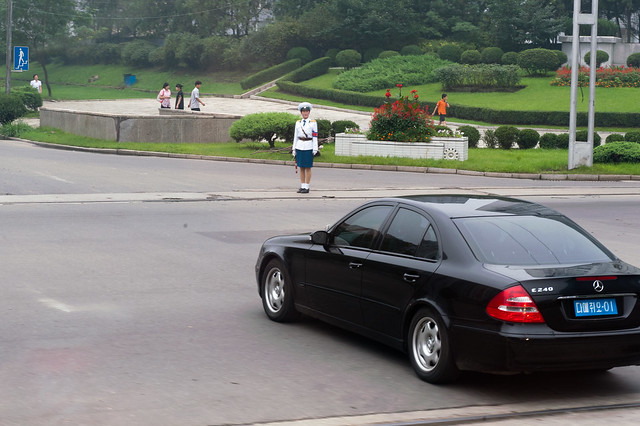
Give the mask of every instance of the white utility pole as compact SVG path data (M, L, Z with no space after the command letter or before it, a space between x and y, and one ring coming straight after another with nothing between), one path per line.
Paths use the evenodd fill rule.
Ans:
M581 14L581 0L574 0L572 50L571 67L572 71L571 78L571 102L569 132L568 169L573 169L579 166L586 166L591 167L593 163L593 155L595 104L596 61L597 51L597 34L598 0L592 0L592 10L590 14ZM580 24L591 26L589 90L588 131L587 142L576 142L577 100L577 96L579 69L579 59L580 49L579 28Z

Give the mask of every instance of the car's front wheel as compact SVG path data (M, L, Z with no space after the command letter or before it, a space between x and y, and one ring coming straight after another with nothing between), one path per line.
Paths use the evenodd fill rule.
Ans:
M291 287L291 283L288 274L281 261L274 259L267 264L262 280L262 301L265 312L270 319L279 322L291 321L297 317L297 313L294 306L293 293Z
M441 317L430 309L421 308L414 316L409 329L408 340L408 349L412 365L417 374L421 379L431 383L443 383L452 381L458 376L459 371L455 365L451 351L451 347L447 329Z

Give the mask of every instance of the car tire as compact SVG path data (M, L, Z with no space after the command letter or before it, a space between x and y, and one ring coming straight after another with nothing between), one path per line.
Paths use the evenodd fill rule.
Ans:
M262 280L261 293L264 311L271 320L278 322L286 322L291 321L297 318L297 313L294 306L294 299L289 276L281 261L273 259L267 265Z
M441 317L430 309L422 308L413 317L408 334L408 350L412 365L419 378L430 383L438 384L452 381L458 376L459 372L453 359L448 331Z

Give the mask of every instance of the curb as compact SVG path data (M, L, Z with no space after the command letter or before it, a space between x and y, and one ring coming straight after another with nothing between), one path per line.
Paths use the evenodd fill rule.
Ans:
M468 170L413 166L373 165L366 164L330 163L316 162L313 167L365 170L387 171L417 173L456 174L469 176L537 180L547 180L554 181L558 180L579 181L602 181L606 182L632 180L640 180L640 175L600 175L578 174L548 174L483 172ZM145 151L118 149L90 148L55 144L44 142L34 141L18 138L9 138L9 140L19 141L43 147L62 150L88 152L117 155L140 156L149 156L171 158L194 159L212 161L219 161L294 166L296 161L286 160L252 159L231 157L211 156L192 154L179 154Z

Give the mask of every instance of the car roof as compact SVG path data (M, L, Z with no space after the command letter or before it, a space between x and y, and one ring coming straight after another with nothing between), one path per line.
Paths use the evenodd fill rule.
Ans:
M554 210L536 203L512 198L504 197L476 195L453 195L418 195L406 196L383 199L415 206L428 212L441 214L450 218L489 216L557 216L562 215Z

